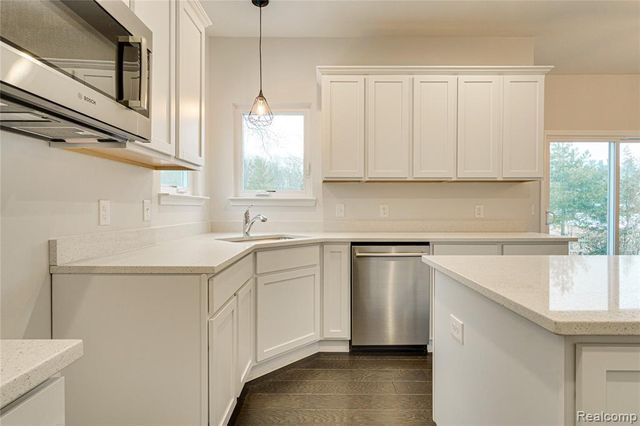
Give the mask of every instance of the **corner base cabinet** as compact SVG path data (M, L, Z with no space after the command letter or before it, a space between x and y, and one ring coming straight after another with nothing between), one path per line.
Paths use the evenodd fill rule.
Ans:
M257 253L257 308L256 312L257 336L256 361L261 362L320 339L320 247L316 245L282 249L266 250Z

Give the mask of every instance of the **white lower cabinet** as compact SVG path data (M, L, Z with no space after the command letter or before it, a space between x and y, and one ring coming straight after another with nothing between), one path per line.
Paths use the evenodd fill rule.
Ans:
M236 404L237 377L235 372L237 347L237 300L235 296L209 320L209 373L210 401L209 408L210 412L209 421L210 425L226 425Z
M434 244L433 253L435 255L501 255L501 248L500 244L493 243L483 244L439 244Z
M0 417L0 425L5 426L65 426L65 386L63 377L51 378L28 393L3 408Z
M243 386L247 379L254 361L255 337L255 280L251 279L238 292L236 297L237 301L237 345L236 368L236 395L239 396Z
M640 346L633 345L577 344L576 349L576 424L588 424L586 417L581 417L581 413L592 414L597 413L640 413Z
M503 244L503 255L568 255L568 243L557 243L553 244Z
M257 361L260 362L305 344L319 340L320 280L319 268L317 266L307 268L276 273L257 277Z
M322 317L322 337L333 339L350 339L350 285L351 271L350 244L326 244L323 249Z

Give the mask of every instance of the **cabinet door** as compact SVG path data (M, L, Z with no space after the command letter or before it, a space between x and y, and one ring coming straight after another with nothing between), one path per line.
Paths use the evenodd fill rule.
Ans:
M210 425L226 425L236 403L236 374L235 369L236 363L237 303L235 295L209 322L209 371Z
M367 78L367 178L380 179L409 178L409 171L411 94L411 77L401 76L376 76Z
M238 344L237 355L236 394L238 397L251 369L254 357L255 327L255 280L251 279L237 292L237 303L238 307L237 318L237 340Z
M323 320L323 328L322 337L334 339L350 339L350 277L351 273L349 244L330 244L323 247L323 296L322 300Z
M461 178L494 179L500 177L500 154L502 110L502 78L498 76L459 76L458 81L458 153L457 176Z
M543 174L543 148L544 94L544 76L505 76L503 88L504 94L503 135L502 139L503 153L503 178L540 178Z
M579 412L592 413L640 413L640 345L613 345L579 344L576 347L576 410L578 414L576 424L588 424L584 420L580 421Z
M319 325L320 293L319 272L317 267L278 273L257 277L257 361L259 362L290 350L304 345L319 339Z
M204 103L205 31L191 2L178 1L177 54L178 58L177 69L177 95L178 99L177 108L177 157L197 165L202 165L204 161Z
M135 3L135 14L153 31L153 53L151 85L151 103L152 135L150 144L145 142L144 146L174 156L176 153L174 131L175 61L175 11L176 6L174 0L166 0L161 2L139 1Z
M364 76L325 76L322 81L323 153L323 172L325 178L351 179L350 178L360 179L364 178Z
M413 99L413 178L455 178L455 170L457 111L457 76L418 76L414 78Z

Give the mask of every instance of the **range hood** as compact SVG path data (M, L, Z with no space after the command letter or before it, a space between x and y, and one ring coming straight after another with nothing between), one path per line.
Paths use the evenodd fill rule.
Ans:
M147 147L148 143L128 140L128 136L120 130L101 123L96 123L95 127L89 124L92 119L85 116L80 121L69 118L70 112L45 100L30 96L34 99L25 99L31 95L20 93L20 98L11 96L14 89L4 83L0 83L0 128L33 137L49 141L49 146L156 170L199 170L197 166L177 159L170 155L154 151Z
M126 143L127 135L120 130L96 121L95 126L90 125L92 119L86 116L82 121L71 118L71 111L66 111L52 103L24 93L17 94L18 90L4 83L0 83L0 128L55 142L80 143L101 143L105 142L118 143Z

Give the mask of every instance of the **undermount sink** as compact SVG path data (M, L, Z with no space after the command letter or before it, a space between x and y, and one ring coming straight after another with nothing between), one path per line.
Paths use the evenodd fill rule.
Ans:
M281 235L257 235L259 236L240 237L220 238L221 241L234 242L258 242L262 243L267 242L276 242L296 239L305 238L301 236Z

